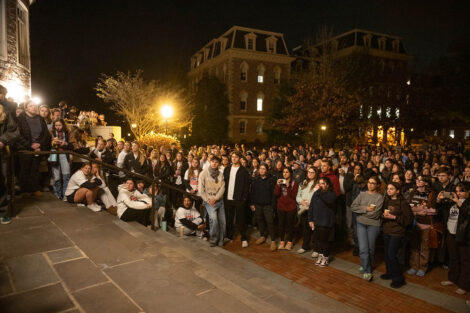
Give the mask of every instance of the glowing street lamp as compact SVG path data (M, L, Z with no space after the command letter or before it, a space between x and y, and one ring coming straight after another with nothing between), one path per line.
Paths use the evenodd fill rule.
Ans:
M325 131L327 127L324 125L322 125L321 128L322 131Z
M136 123L132 123L131 126L134 130L137 126L137 124Z
M167 136L168 132L168 119L172 117L174 113L173 107L167 104L166 104L161 107L160 112L161 114L165 120L165 133Z
M42 99L40 97L36 96L35 96L31 99L36 105L40 105L42 103Z
M320 130L321 128L321 132L318 132L318 147L322 146L321 145L321 139L322 133L326 131L327 127L325 125L321 125Z

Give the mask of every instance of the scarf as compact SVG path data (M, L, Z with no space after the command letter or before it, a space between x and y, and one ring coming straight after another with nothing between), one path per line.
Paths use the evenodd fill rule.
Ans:
M216 185L218 183L218 179L219 173L220 173L218 169L214 169L211 167L209 167L209 172L211 176L215 181Z

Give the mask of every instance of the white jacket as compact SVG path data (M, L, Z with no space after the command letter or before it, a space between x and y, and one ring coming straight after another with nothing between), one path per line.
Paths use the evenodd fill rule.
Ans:
M182 226L183 226L180 221L180 219L185 219L185 218L191 221L195 224L197 225L201 224L203 220L200 216L200 214L195 208L187 209L185 207L181 207L176 211L175 218L175 228L178 229Z
M139 192L138 190L130 191L127 190L125 184L123 184L118 186L119 193L117 200L117 214L119 219L125 211L129 208L140 210L144 210L149 208L147 206L151 204L151 198L146 195ZM138 200L130 200L133 195Z
M89 180L87 178L84 174L82 170L77 170L71 177L69 181L65 192L64 195L67 196L71 195L74 191L78 190L82 184Z

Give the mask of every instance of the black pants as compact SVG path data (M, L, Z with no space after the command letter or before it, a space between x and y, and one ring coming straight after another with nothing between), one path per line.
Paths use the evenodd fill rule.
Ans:
M446 241L449 254L449 266L448 279L455 284L460 288L466 291L470 291L470 246L462 246L457 243L455 238L456 236L451 234L447 232L447 236Z
M40 190L39 179L39 165L41 160L40 156L29 155L19 154L20 170L20 174L19 178L20 186L22 192L35 192Z
M236 219L236 223L241 235L241 240L244 241L248 240L247 233L246 215L245 208L245 201L233 200L224 200L224 205L226 216L226 222L227 236L229 239L233 239L234 233L234 218Z
M278 210L279 230L280 241L288 241L288 242L292 241L293 235L293 230L295 221L295 217L296 211L284 211Z
M304 212L300 217L303 239L302 248L305 250L310 250L312 247L312 242L313 232L309 224L308 217L308 212Z
M183 203L183 194L179 191L173 189L172 188L170 192L171 194L171 200L173 207L176 211ZM180 189L184 189L184 187L181 183L181 185L176 185L174 186Z
M315 226L314 232L315 234L315 243L316 251L326 257L330 256L329 255L330 249L330 242L329 238L332 231L333 227L332 227Z
M266 238L269 236L273 242L275 240L273 215L273 209L271 205L255 205L255 214L260 233L260 235Z
M391 278L393 283L401 283L405 281L405 279L401 270L398 259L398 254L399 250L402 245L403 236L383 234L384 240L385 259L386 265L386 275Z
M121 216L120 219L127 222L132 221L136 221L145 226L149 225L150 224L149 219L150 213L150 209L140 210L129 208L127 208Z

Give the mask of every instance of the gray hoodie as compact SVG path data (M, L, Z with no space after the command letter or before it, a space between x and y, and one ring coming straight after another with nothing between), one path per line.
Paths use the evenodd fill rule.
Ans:
M370 194L367 190L359 194L354 201L351 206L351 210L357 214L357 222L367 225L377 226L381 226L381 221L382 209L384 198L382 194L378 193ZM369 213L366 209L371 204L375 204L376 206L374 210Z

